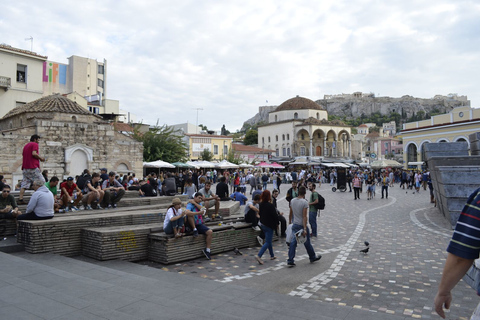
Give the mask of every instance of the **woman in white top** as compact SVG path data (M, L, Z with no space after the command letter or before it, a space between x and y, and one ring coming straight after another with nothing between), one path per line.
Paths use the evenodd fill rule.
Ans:
M172 203L167 210L166 216L164 222L164 230L165 234L174 235L176 239L184 235L181 232L183 226L185 221L185 217L187 214L188 210L182 211L181 207L183 202L178 198L173 198Z

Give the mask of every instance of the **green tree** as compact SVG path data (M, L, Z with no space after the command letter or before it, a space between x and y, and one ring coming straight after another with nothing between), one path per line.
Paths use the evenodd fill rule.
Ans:
M209 149L205 149L200 153L199 158L200 159L205 161L209 161L213 160L214 155L213 154Z
M256 130L250 129L252 130L247 131L245 136L244 143L246 145L253 145L258 143L258 131Z
M202 127L200 128L204 131L208 131L208 129L206 125L200 124L199 127Z
M230 148L230 149L227 154L227 161L228 161L232 163L237 164L237 165L242 163L242 160L239 153L235 153L233 149L234 148Z
M165 125L159 126L157 121L156 127L145 133L141 133L135 129L133 137L138 141L143 142L144 151L143 152L143 158L146 162L158 160L162 160L168 162L187 161L186 152L187 148L186 143L182 140L182 136L173 131L173 129Z
M375 132L379 132L380 130L380 128L378 126L374 126L369 128L369 133Z

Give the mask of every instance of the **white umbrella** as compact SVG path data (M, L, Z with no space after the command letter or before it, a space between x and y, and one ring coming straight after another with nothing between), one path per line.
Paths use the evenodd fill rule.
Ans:
M248 164L243 163L239 165L241 168L252 168L255 166Z
M160 160L156 160L158 161L149 162L145 162L143 163L143 167L150 168L175 168L175 166L167 162Z
M223 159L222 161L217 164L216 165L217 168L222 169L238 168L240 166Z
M197 168L215 168L216 164L213 163L208 161L190 161L186 163L190 165L191 165Z

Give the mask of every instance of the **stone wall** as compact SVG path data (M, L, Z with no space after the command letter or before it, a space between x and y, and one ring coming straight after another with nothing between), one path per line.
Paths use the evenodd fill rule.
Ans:
M0 160L1 173L5 175L10 184L14 177L16 181L21 174L22 156L23 148L33 134L39 134L42 138L39 145L39 154L48 158L46 162L41 164L42 170L47 169L50 177L55 175L61 178L69 175L74 176L80 174L82 169L72 171L72 164L76 161L75 157L80 154L87 159L87 168L92 172L104 167L115 172L119 167L141 176L143 169L143 144L130 137L115 131L112 125L105 122L99 121L96 117L87 115L77 115L56 113L49 116L45 114L28 120L28 126L4 129L0 138L0 146L3 151ZM19 119L11 119L13 123L20 124ZM21 115L25 120L26 114Z

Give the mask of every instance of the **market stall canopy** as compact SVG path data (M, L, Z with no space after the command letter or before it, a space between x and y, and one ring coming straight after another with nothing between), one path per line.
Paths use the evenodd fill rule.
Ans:
M190 161L186 163L193 166L196 168L215 168L216 166L217 165L213 163L208 161Z
M226 169L237 168L240 166L223 159L222 161L216 164L216 167L220 169Z
M261 161L263 162L261 162L254 167L261 168L272 168L272 164L268 163Z
M192 168L194 167L186 163L180 162L175 162L171 164L175 166L175 167L182 168Z
M282 169L286 168L284 166L279 164L275 162L271 164L272 168L278 169Z
M250 164L246 164L242 163L244 164L240 164L239 167L244 168L253 168L254 166Z
M158 161L149 162L145 162L143 163L143 167L150 168L175 168L175 166L167 162L160 160L156 160Z
M371 163L370 166L373 168L381 168L392 167L399 168L397 167L402 167L402 164L394 160L379 160Z

